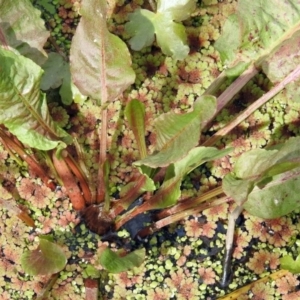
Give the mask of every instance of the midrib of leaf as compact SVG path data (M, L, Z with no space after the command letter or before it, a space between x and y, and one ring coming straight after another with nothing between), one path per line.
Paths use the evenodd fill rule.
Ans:
M100 30L100 37L101 35L100 44L100 49L101 67L100 65L101 71L100 77L101 87L101 99L103 105L106 101L107 103L107 94L108 96L107 89L106 70L106 60L105 41L104 27L101 27Z
M50 134L50 137L55 139L59 139L59 138L55 132L52 129L44 120L32 107L30 104L23 95L21 91L16 87L11 79L10 80L11 84L16 93L19 97L19 98L26 108L34 118L45 131L49 134ZM36 129L38 131L39 131L37 127ZM41 97L41 95L38 96Z
M177 132L172 138L168 140L160 150L164 150L169 148L171 146L178 140L180 136L184 135L184 133L188 133L190 130L194 129L195 125L200 125L196 122L190 122L192 123L188 123L187 126L182 127L181 130L177 131ZM199 116L195 115L193 119L193 120L197 119L197 116L199 119ZM200 121L199 122L200 124Z

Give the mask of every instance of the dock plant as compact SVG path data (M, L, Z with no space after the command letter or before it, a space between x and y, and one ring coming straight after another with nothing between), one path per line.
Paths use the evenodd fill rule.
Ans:
M69 21L61 25L64 33L71 35L65 47L61 49L55 28L50 35L39 12L29 0L0 1L1 18L0 29L0 140L3 147L0 204L34 231L20 258L24 276L45 276L49 279L35 294L36 299L43 299L59 278L60 271L71 272L69 262L74 259L66 248L79 247L71 243L69 235L59 231L49 234L56 225L44 222L43 233L36 230L35 223L45 221L37 209L45 209L49 215L60 214L64 216L64 226L73 223L80 227L79 220L94 234L97 246L87 243L80 251L86 299L98 299L99 281L109 274L132 272L136 274L145 261L145 248L130 246L128 240L143 240L185 218L207 210L206 220L221 217L230 204L222 274L210 268L199 267L198 274L205 285L214 284L217 277L221 286L225 291L233 279L232 258L239 256L239 244L235 249L234 244L239 238L240 244L249 245L249 240L242 234L236 239L235 222L243 212L268 222L299 210L299 186L300 158L298 134L280 141L270 139L268 147L236 148L226 143L226 137L234 131L238 140L239 126L248 120L279 93L284 93L289 102L297 104L300 73L298 58L300 7L298 1L254 1L238 0L233 12L222 25L222 32L214 45L219 54L210 49L210 60L220 63L211 80L205 83L205 70L199 70L193 60L193 52L206 44L193 44L203 5L193 0L160 0L122 5L116 1L89 0L75 1L33 1L49 15L54 14L46 25L49 30L60 22L54 5L60 3L59 17ZM253 83L254 78L260 78L265 90L263 94L251 87L251 92L257 99L234 117L230 116L222 127L218 122L235 97ZM220 161L228 167L217 183L209 183L215 188L189 193L185 188L193 177ZM212 237L216 228L198 219L187 219L186 235ZM184 277L182 270L170 270L171 276L181 289L178 294L197 289L195 282L179 280ZM283 269L299 274L299 255L295 258L287 253L280 261ZM13 161L20 166L18 184L5 178ZM146 87L153 84L142 76L155 73L158 86L149 92ZM269 256L270 269L275 269L279 263L279 255ZM282 269L273 277L277 280L290 273ZM143 58L149 50L158 53L158 61L150 56ZM179 288L166 278L170 293ZM164 296L161 288L157 287L150 293ZM72 31L69 26L71 18L78 18ZM276 222L267 228L275 234ZM261 281L251 291L259 293ZM139 62L145 63L145 70L137 68ZM167 84L173 85L165 95L164 90ZM258 259L254 257L249 264L253 267ZM161 253L173 251L166 246ZM263 250L257 256L268 256ZM60 195L54 204L54 194ZM186 259L182 255L179 267ZM183 252L191 253L187 246ZM193 21L196 25L188 31ZM123 233L125 227L130 233Z

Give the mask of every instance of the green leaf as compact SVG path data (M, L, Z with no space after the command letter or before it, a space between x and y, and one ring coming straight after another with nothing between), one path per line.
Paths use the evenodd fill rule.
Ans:
M154 41L154 37L155 31L154 22L155 15L153 12L143 9L138 9L133 13L129 14L129 22L125 24L125 31L132 37L129 41L132 50L138 51L145 47L150 46Z
M47 55L43 48L50 34L45 28L44 21L41 17L41 11L33 7L30 0L16 0L12 1L0 0L0 30L4 36L6 43L24 56L31 59L41 65L46 59Z
M56 244L51 242L46 239L40 239L38 249L30 251L25 251L21 257L21 261L22 267L26 273L33 276L42 275L51 275L55 273L60 272L65 266L67 262L67 258L61 247Z
M297 256L296 260L294 260L290 255L286 255L281 258L280 259L281 269L287 270L294 274L296 274L300 273L300 255Z
M63 81L59 91L63 104L68 105L69 105L74 101L75 103L82 104L87 98L87 96L82 95L78 88L75 86L71 79L70 67L68 63L64 69L64 73L62 73L63 79Z
M134 165L140 166L141 165L146 165L153 168L166 166L186 156L189 151L198 144L200 136L201 129L207 120L211 118L215 112L216 106L216 99L212 96L200 96L194 104L194 110L191 112L183 114L177 114L173 112L169 112L161 115L154 121L154 126L157 140L156 149L156 153L141 160L134 163Z
M83 273L83 277L86 278L93 278L95 279L100 277L101 275L101 271L97 269L92 265L88 264L86 267L85 269L84 267Z
M254 186L254 183L250 180L237 178L233 173L227 173L223 179L222 184L222 188L224 192L227 196L232 197L236 203L240 206L244 204L244 203L247 199L249 194L252 190Z
M264 61L262 65L263 70L270 80L274 83L278 83L284 78L298 66L300 62L299 50L300 36L300 30L298 30L289 38L285 40L277 47L273 51Z
M224 26L222 35L214 45L221 54L222 61L227 65L231 67L240 62L258 61L260 59L268 56L279 43L282 42L283 34L294 31L300 18L300 6L298 0L288 0L288 1L274 0L267 1L255 0L251 1L245 0L238 1L236 14L229 17Z
M244 208L251 214L265 219L271 219L279 217L286 215L296 209L300 207L299 197L300 189L300 168L296 168L291 171L285 172L275 176L271 177L267 183L261 188L256 185L248 196L247 202L244 204Z
M186 58L189 52L189 48L187 45L187 39L185 31L185 27L181 24L173 22L171 15L166 15L158 14L155 20L155 28L156 38L158 46L162 49L162 51L165 55L172 56L176 60L182 60Z
M241 155L237 161L232 172L226 175L223 181L223 189L226 194L231 197L240 205L244 204L244 208L250 213L259 217L268 219L283 216L300 207L298 194L300 191L300 148L299 150L300 137L294 137L281 144L277 145L269 150L261 149L257 149L249 151Z
M0 48L0 63L1 67L0 80L0 123L5 125L11 133L17 136L21 142L35 148L42 150L49 150L72 142L72 138L52 120L47 107L45 95L39 90L41 78L43 72L41 68L32 61L22 56L17 53Z
M194 0L176 0L170 1L162 0L158 2L158 7L157 14L144 9L138 9L133 13L129 15L129 22L125 26L125 30L132 38L128 41L132 49L138 51L147 46L149 46L153 43L155 34L156 35L157 43L165 55L171 56L176 60L182 60L189 54L189 48L186 43L187 39L184 26L173 21L181 21L189 17L194 10L196 5Z
M59 93L62 101L64 105L69 105L73 102L82 104L87 98L87 97L81 94L77 87L73 84L71 80L70 65L66 62L62 56L56 53L49 53L47 61L42 65L44 72L42 77L40 86L42 90L47 90L51 88L54 89L60 87Z
M82 2L81 11L81 19L74 35L70 52L71 70L72 78L75 84L83 95L89 96L96 100L99 106L102 102L111 101L118 97L128 86L134 82L135 78L135 74L131 66L131 58L126 44L118 37L110 33L107 28L106 21L106 1L102 0L86 0Z
M279 83L281 81L299 65L300 61L300 52L299 48L300 38L300 30L297 30L291 37L285 40L277 47L273 51L265 60L262 64L262 68L265 73L271 81L275 84ZM286 92L288 97L292 100L299 100L300 95L299 80L295 80L286 87Z
M114 252L108 248L107 248L101 253L99 261L101 265L107 270L111 273L118 273L122 272L127 271L135 267L138 267L144 262L145 258L145 250L144 248L140 249L138 249L124 256L119 256L117 252Z
M181 21L185 20L190 17L190 16L194 11L196 7L196 1L194 0L158 0L157 3L157 12L160 13L170 13L174 21Z
M125 112L125 116L127 119L130 127L134 134L136 140L140 155L141 158L145 158L147 155L147 151L145 139L145 108L143 103L138 100L134 99L133 99L126 105Z
M50 53L49 52L47 61L42 65L44 72L41 80L40 87L42 90L55 89L62 85L63 80L66 67L68 64L61 55L60 55L56 53Z
M141 190L141 192L154 191L156 190L156 187L154 182L152 178L156 172L156 170L146 166L141 165L143 166L137 167L137 168L141 174L142 174L146 177L146 181Z
M152 209L159 209L170 206L176 203L180 196L181 192L180 188L182 179L193 170L202 164L208 161L214 160L222 157L228 154L232 149L228 148L228 149L221 150L211 147L196 147L191 150L186 157L169 166L168 166L163 184L162 185L157 192L148 202L153 202Z
M44 10L45 10L52 15L54 15L56 13L56 9L55 5L54 5L52 0L41 0L37 3L42 6Z
M276 162L276 158L275 156L279 151L275 150L255 149L250 151L243 153L241 157L236 161L233 171L236 177L243 179L252 178L253 181L261 174Z

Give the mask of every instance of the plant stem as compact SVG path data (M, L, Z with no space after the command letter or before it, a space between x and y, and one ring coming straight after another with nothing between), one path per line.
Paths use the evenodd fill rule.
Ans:
M45 285L43 289L38 293L35 299L36 300L42 300L47 299L47 296L49 292L57 280L59 275L59 273L56 273L52 275L49 280Z
M219 199L214 198L218 195L223 194L222 186L215 189L200 196L196 198L186 200L173 207L164 210L156 216L159 218L164 218L165 221L159 221L154 224L154 227L160 228L165 226L171 223L179 220L191 214L195 211L201 211L208 208L228 201L228 197L224 197ZM139 214L143 213L149 210L153 209L153 201L148 200L141 205L136 207L130 211L124 214L117 219L115 223L115 229L117 230L127 222ZM206 201L208 203L204 203L202 207L198 205ZM176 216L172 215L176 213Z
M99 288L99 279L86 278L88 279L84 279L85 295L85 299L88 300L98 300Z
M174 214L178 212L182 212L188 209L189 209L193 208L202 203L217 196L224 194L224 193L221 186L220 186L199 196L195 198L191 198L181 202L169 208L167 208L158 213L156 216L159 219L161 219Z
M34 158L26 153L25 150L20 147L17 143L13 141L12 137L8 136L5 131L1 128L0 129L0 136L2 139L5 145L11 149L12 149L28 164L32 171L38 175L42 180L51 190L55 190L55 185L52 180L46 173L44 169L38 164Z
M110 210L109 214L113 219L117 216L123 211L128 208L130 204L136 200L141 194L141 189L145 183L146 179L145 175L141 175L135 182L135 184L133 188L129 190L129 192L122 198L116 201L114 206Z
M75 175L76 177L79 181L81 189L82 189L83 195L85 199L86 204L91 204L93 203L92 199L92 195L88 184L87 179L84 175L84 174L81 170L78 165L75 161L73 157L71 155L67 155L65 158L65 160L68 166Z
M218 97L217 102L217 109L215 115L217 115L229 102L247 83L250 79L254 77L258 72L258 71L254 65L255 64L251 64L231 85Z
M199 213L201 211L203 211L212 207L228 202L230 199L227 197L223 197L221 198L217 198L211 199L205 203L201 203L203 204L198 206L184 211L178 212L179 213L164 218L160 220L145 228L138 232L138 236L143 237L152 234L160 229L164 227L180 220L188 216Z
M206 90L203 95L216 95L218 92L222 84L224 84L228 77L227 76L225 71L223 71L211 84Z
M96 202L99 203L103 202L105 199L106 190L105 181L105 176L104 167L106 159L107 143L107 113L106 109L103 109L101 115L101 128L99 131L100 148L99 159L98 181L97 197Z
M66 189L66 191L72 203L74 209L77 210L82 210L85 206L85 201L77 184L75 176L73 175L64 159L58 159L56 156L55 151L52 152L52 157L53 163L57 171L57 172L62 180Z
M210 146L214 144L218 140L227 134L235 127L244 120L248 117L257 109L268 101L272 98L283 89L286 85L300 77L300 64L296 69L287 76L278 84L268 92L251 105L245 110L238 115L235 119L217 132L215 134L202 144L202 146Z
M34 221L33 220L28 214L28 213L23 210L19 208L15 201L12 199L4 199L0 198L0 205L8 210L14 214L20 219L27 225L31 227L35 227ZM13 203L14 202L16 203Z
M241 205L242 206L237 206L229 216L228 221L228 225L226 237L226 244L224 257L223 266L223 271L222 278L220 284L223 287L227 287L231 281L232 275L231 264L233 249L233 244L235 227L235 223L237 219L243 210L243 206Z

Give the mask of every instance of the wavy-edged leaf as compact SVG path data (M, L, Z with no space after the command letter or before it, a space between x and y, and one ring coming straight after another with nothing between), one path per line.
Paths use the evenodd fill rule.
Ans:
M62 56L57 53L50 53L49 52L47 61L42 65L42 67L44 71L41 81L40 88L45 91L46 90L51 89L49 88L55 89L62 85L65 69L68 64L64 59Z
M222 35L218 40L215 45L220 54L222 59L225 64L231 67L240 62L248 63L250 61L255 61L264 56L270 54L273 50L281 41L283 35L293 31L299 26L300 14L300 3L296 0L290 0L286 1L276 0L265 1L257 0L252 1L244 0L238 1L236 14L229 17L224 26Z
M45 28L44 21L41 17L41 12L37 9L33 7L30 0L16 0L12 1L0 0L0 29L4 35L7 44L18 51L22 55L31 59L40 65L47 59L47 55L43 48L50 34Z
M189 17L194 10L196 5L194 0L174 0L170 1L162 0L158 2L158 7L157 14L144 9L138 9L129 15L129 22L125 26L125 30L132 38L128 41L132 49L138 51L147 46L149 46L153 43L155 35L156 35L157 44L160 46L164 54L171 56L176 60L182 60L189 54L189 48L187 45L187 39L184 26L173 21L181 21Z
M208 161L214 160L222 157L228 154L233 149L227 148L229 149L219 150L213 147L196 147L191 150L186 157L169 166L168 166L163 184L157 192L149 201L154 203L151 209L159 209L167 207L172 205L176 203L180 196L181 192L180 188L182 179L193 170L202 164Z
M138 267L144 262L145 258L145 250L144 248L138 249L124 256L120 256L117 252L113 252L111 249L107 248L101 253L99 260L101 265L107 270L111 273L118 273L122 272L127 271L135 267Z
M125 31L132 37L129 41L132 50L138 51L145 47L150 46L154 42L155 34L155 28L153 22L156 14L148 10L142 9L136 9L133 13L129 14L129 22L125 24Z
M65 266L67 262L67 258L66 255L60 246L47 240L48 239L40 238L38 248L34 250L29 250L24 252L21 258L22 267L26 273L33 276L42 275L51 275L55 273L60 272Z
M56 53L49 53L47 61L42 65L44 72L42 77L40 86L42 90L47 90L51 88L55 89L56 88L60 87L59 93L61 97L62 102L66 105L70 105L74 99L74 103L83 103L87 97L81 94L76 86L72 83L71 78L70 67L69 63L66 62L62 56Z
M271 219L280 217L286 215L296 209L300 209L299 193L300 195L300 168L296 168L291 171L279 174L270 178L266 184L261 188L256 185L248 196L247 200L244 205L244 207L250 214L266 219Z
M237 161L232 172L226 175L223 180L223 189L226 194L231 197L240 205L244 205L244 207L249 213L262 218L276 218L287 214L295 209L299 208L300 204L298 195L300 191L300 151L299 147L300 137L294 137L281 144L277 145L270 150L260 149L252 150L241 155Z
M157 3L157 12L160 13L170 13L172 16L173 20L177 21L181 21L185 20L190 17L190 16L194 11L196 7L196 1L194 0L158 0Z
M211 118L215 112L216 108L216 97L206 95L198 98L194 104L194 110L191 112L183 114L178 114L171 112L160 115L154 122L157 143L156 146L156 153L141 160L134 163L136 166L145 165L153 168L166 166L186 156L189 151L198 144L200 136L201 129L207 120Z
M40 93L40 82L43 71L39 66L29 59L22 56L14 52L0 48L0 112L0 123L5 125L11 133L17 136L21 142L35 148L42 150L49 150L61 146L65 143L71 143L72 139L64 130L54 123L49 113L44 93Z
M135 74L131 66L131 58L126 44L118 37L109 32L106 25L106 1L102 0L83 0L81 8L81 19L74 35L70 52L71 69L72 79L82 94L89 96L96 100L99 105L103 102L115 100L135 79Z

